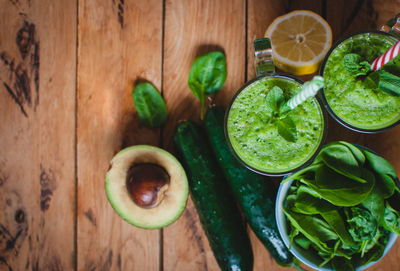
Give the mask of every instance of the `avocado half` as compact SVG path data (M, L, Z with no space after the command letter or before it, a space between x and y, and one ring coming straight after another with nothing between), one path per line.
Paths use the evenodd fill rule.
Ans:
M123 149L112 158L110 168L106 174L105 183L105 188L107 197L111 205L118 214L126 221L135 226L146 229L153 229L165 227L177 220L185 209L188 197L188 183L186 174L181 164L173 155L166 151L157 147L146 145L137 145Z

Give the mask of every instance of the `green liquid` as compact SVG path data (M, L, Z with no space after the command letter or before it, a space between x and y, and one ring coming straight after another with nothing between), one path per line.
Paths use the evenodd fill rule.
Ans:
M227 131L230 142L235 152L244 163L256 170L268 173L282 173L290 171L302 165L310 159L317 150L322 140L324 131L324 118L319 104L315 98L311 98L306 101L287 114L292 118L296 125L297 133L297 142L289 142L279 135L276 125L276 119L269 117L266 109L265 98L269 90L275 86L279 86L283 90L286 101L296 94L301 89L301 84L294 80L279 76L272 77L265 77L252 83L240 92L232 104L228 114L227 123Z
M355 78L350 73L346 71L343 62L343 58L346 54L353 53L359 54L363 60L370 63L395 44L396 39L383 34L375 33L362 33L354 36L345 40L333 50L329 57L324 69L323 76L325 81L324 94L329 105L333 112L341 119L345 122L357 128L372 130L384 128L391 125L400 119L400 98L372 88L364 82L362 77ZM400 63L394 63L392 60L392 69L397 70L398 75L400 75Z

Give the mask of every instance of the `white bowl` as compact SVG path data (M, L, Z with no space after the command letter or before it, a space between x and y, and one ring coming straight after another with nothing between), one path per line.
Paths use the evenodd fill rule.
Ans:
M290 242L288 229L287 224L287 220L284 213L282 209L283 204L290 186L291 186L293 180L286 181L286 182L280 185L277 195L275 211L277 225L281 236L286 246L289 248ZM324 267L318 267L323 261L316 255L302 248L293 242L291 246L290 251L295 257L308 266L317 270L326 271L330 271L334 269L328 264ZM366 269L366 268L370 267L384 257L391 248L397 239L397 234L391 232L388 242L380 259L363 266L356 268L357 271Z

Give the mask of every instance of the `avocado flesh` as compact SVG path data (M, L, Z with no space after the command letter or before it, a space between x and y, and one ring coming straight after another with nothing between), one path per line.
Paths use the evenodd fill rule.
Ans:
M186 206L188 195L188 186L187 177L183 168L179 162L173 155L166 151L157 147L146 145L136 145L121 150L111 161L111 169L106 173L105 184L105 188L107 197L111 205L118 214L127 222L135 226L146 229L154 229L164 227L170 224L179 218ZM134 203L130 195L126 186L127 174L133 164L150 163L158 165L164 168L170 177L168 188L164 193L162 201L156 206L152 208L143 208Z

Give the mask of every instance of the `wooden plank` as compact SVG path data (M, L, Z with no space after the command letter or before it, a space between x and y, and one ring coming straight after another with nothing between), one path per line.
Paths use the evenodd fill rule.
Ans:
M0 270L73 270L75 263L74 239L75 191L74 170L75 118L76 40L76 1L11 1L1 0L0 5L0 173L0 260Z
M254 48L253 43L255 39L263 38L268 25L278 16L285 14L287 12L288 4L286 1L275 1L253 0L248 0L248 11L247 15L248 19L247 28L247 75L246 82L254 78L255 78L254 55ZM254 257L254 270L287 270L287 268L278 266L266 248L256 236L249 226L248 227L253 249ZM277 180L275 185L277 185L279 180Z
M240 0L228 1L205 1L199 0L191 1L179 0L177 1L166 1L165 16L164 78L163 91L170 117L163 131L163 137L164 147L173 152L172 136L178 121L185 119L199 122L200 109L199 102L190 91L187 85L187 79L191 65L195 57L212 50L221 50L225 52L227 59L228 76L225 85L215 97L216 103L226 107L234 92L244 83L245 67L245 1ZM189 200L186 210L179 220L164 230L164 270L219 270L200 223L193 203Z
M148 129L140 125L130 94L136 81L148 80L160 90L161 84L162 0L144 1L132 1L115 0L89 1L81 0L79 4L79 16L78 87L78 152L77 156L78 166L78 208L77 212L78 226L77 240L78 248L78 270L159 270L160 255L160 232L156 230L144 230L133 227L121 219L113 210L107 200L104 189L104 178L111 159L116 152L129 145L144 144L159 145L160 130Z

